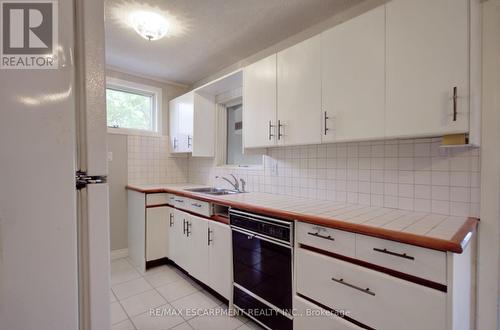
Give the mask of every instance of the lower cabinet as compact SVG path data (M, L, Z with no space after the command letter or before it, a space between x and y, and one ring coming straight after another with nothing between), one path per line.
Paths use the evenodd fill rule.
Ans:
M229 300L231 296L231 281L232 269L231 246L231 232L229 226L224 224L209 220L175 209L171 209L168 215L168 257L192 276L205 284Z
M154 207L146 208L146 261L151 261L167 257L168 241L168 222L169 207L163 206L161 207Z
M345 320L339 316L316 305L298 296L295 296L293 301L295 313L294 318L294 330L304 330L308 329L321 330L351 330L356 329L360 330L361 328L354 324Z
M403 280L344 261L298 248L296 252L296 270L297 292L305 296L310 297L322 304L338 311L344 311L353 319L376 329L395 330L405 329L410 330L424 329L431 330L439 330L446 329L446 293Z

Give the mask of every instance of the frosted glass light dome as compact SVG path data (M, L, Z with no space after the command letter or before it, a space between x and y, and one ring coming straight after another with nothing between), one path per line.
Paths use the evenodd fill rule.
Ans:
M161 39L163 37L168 33L169 27L168 21L162 16L154 12L146 11L136 11L130 14L130 21L132 26L139 35L146 39L150 41Z

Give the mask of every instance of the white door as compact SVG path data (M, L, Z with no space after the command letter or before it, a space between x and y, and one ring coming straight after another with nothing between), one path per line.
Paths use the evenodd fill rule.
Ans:
M188 222L186 234L188 243L188 272L194 277L204 283L208 283L208 220L195 216L190 215Z
M244 68L243 73L243 89L242 93L243 103L243 140L244 148L255 148L268 147L276 145L276 134L277 76L277 54L272 55Z
M215 153L215 101L213 96L207 96L194 93L194 112L192 132L192 144L191 148L193 157L214 157Z
M186 153L192 151L193 139L193 123L194 101L194 93L190 92L179 97L180 100L178 104L178 113L179 119L178 130L179 146L178 151Z
M469 127L468 89L468 52L468 0L397 0L387 3L387 94L386 133L387 137L428 136L467 132ZM456 101L456 118L454 118L454 105ZM457 99L453 100L455 87Z
M322 101L322 142L366 140L384 138L385 104L385 7L381 6L377 8L339 25L321 34Z
M209 278L208 285L217 292L229 300L231 297L232 271L232 252L231 231L229 226L218 222L210 221L208 228L208 258Z
M152 207L146 208L146 261L157 260L166 257L168 245L168 223L169 207Z
M171 259L177 264L184 269L187 270L188 262L188 247L187 238L185 234L186 223L189 219L189 214L178 210L173 210L174 218L174 223L172 233L170 249Z
M169 102L169 127L170 149L170 153L174 153L178 152L179 146L179 102L180 102L179 98L175 98Z
M277 93L278 145L293 145L316 144L321 143L321 90L320 35L318 35L282 51L277 54Z

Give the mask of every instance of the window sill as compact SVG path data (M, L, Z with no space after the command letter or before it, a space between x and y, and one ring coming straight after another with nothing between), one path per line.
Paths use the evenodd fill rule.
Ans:
M143 130L132 129L120 128L112 128L108 127L107 129L107 133L109 134L128 135L137 136L141 136L158 137L162 135L160 132L149 131Z

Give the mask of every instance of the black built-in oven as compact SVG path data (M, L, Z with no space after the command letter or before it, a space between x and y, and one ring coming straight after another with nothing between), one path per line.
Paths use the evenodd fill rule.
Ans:
M268 328L275 330L288 329L293 329L292 316L292 271L293 249L293 222L266 217L232 209L230 213L230 223L232 231L234 284L233 299L235 307Z

